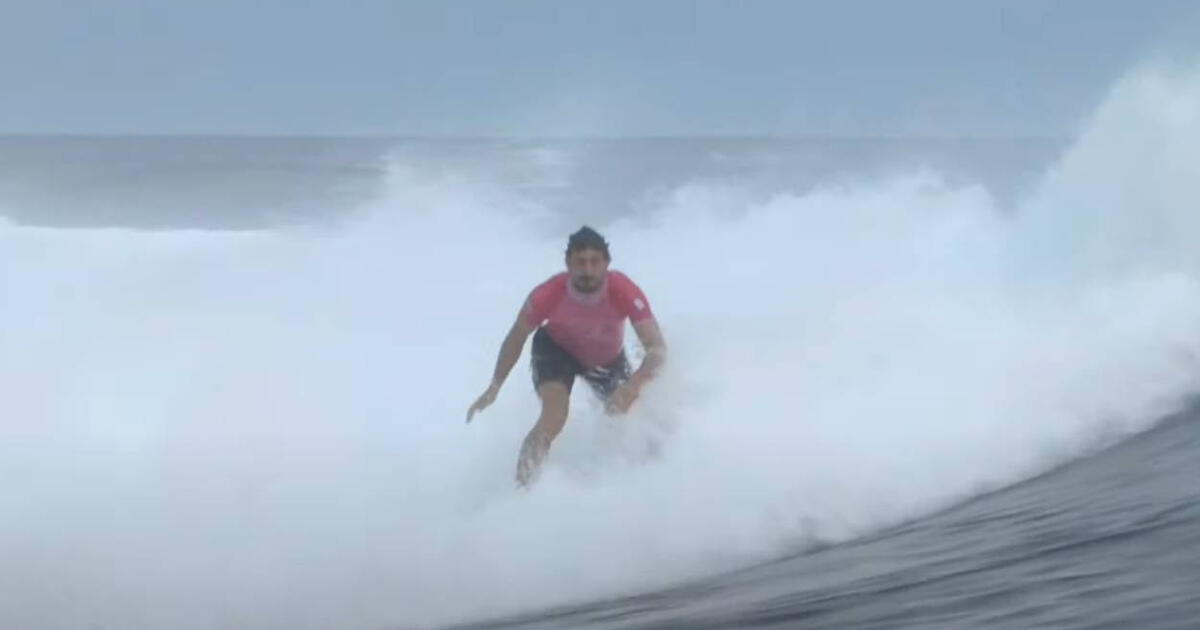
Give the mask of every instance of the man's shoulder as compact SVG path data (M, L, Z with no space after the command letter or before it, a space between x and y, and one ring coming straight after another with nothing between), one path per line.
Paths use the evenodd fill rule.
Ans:
M530 292L523 308L525 315L535 326L548 316L554 308L566 295L567 279L567 273L558 273L534 287Z
M565 286L569 277L569 273L564 271L565 272L558 272L552 275L536 286L540 287L551 286L556 286L560 285Z
M553 275L536 285L530 293L535 296L546 296L560 292L565 294L567 287L569 273L565 272L560 272Z
M636 323L653 316L649 306L649 302L642 290L627 276L619 271L609 270L609 292L610 298L617 306L619 311L627 316Z
M622 292L626 292L630 290L638 290L638 285L627 275L621 271L609 269L608 274L609 289Z

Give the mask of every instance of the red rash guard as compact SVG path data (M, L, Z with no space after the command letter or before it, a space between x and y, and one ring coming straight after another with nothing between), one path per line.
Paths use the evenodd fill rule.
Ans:
M568 273L559 273L535 288L530 294L523 311L526 322L535 327L546 321L547 333L557 344L576 358L585 371L615 360L623 348L624 322L627 317L634 324L653 317L648 301L639 287L623 273L610 270L602 287L591 294L583 294L571 286Z

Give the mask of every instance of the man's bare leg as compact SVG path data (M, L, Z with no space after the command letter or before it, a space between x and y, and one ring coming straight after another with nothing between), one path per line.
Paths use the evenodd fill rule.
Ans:
M569 391L564 383L553 381L548 381L539 386L537 391L541 402L541 414L536 424L526 437L522 446L518 462L516 478L519 485L527 487L534 480L552 442L562 429L567 418L569 406Z

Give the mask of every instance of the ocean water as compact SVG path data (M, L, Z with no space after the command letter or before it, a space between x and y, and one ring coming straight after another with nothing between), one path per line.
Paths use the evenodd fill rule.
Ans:
M1074 137L1055 139L440 139L7 137L0 140L0 393L0 626L16 628L407 628L412 627L1197 628L1200 613L1200 306L1200 69L1147 62L1119 80ZM539 484L528 493L512 487L516 451L537 412L525 355L493 406L467 426L464 411L488 381L500 340L531 286L560 269L566 233L585 222L602 230L612 243L614 263L646 289L672 351L669 367L628 417L608 419L581 388Z

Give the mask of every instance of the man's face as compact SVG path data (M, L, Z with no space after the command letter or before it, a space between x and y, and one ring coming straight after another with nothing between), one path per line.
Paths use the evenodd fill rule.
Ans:
M567 267L573 288L584 293L591 293L597 291L603 284L606 277L609 261L603 252L597 249L583 248L571 252L567 257Z

